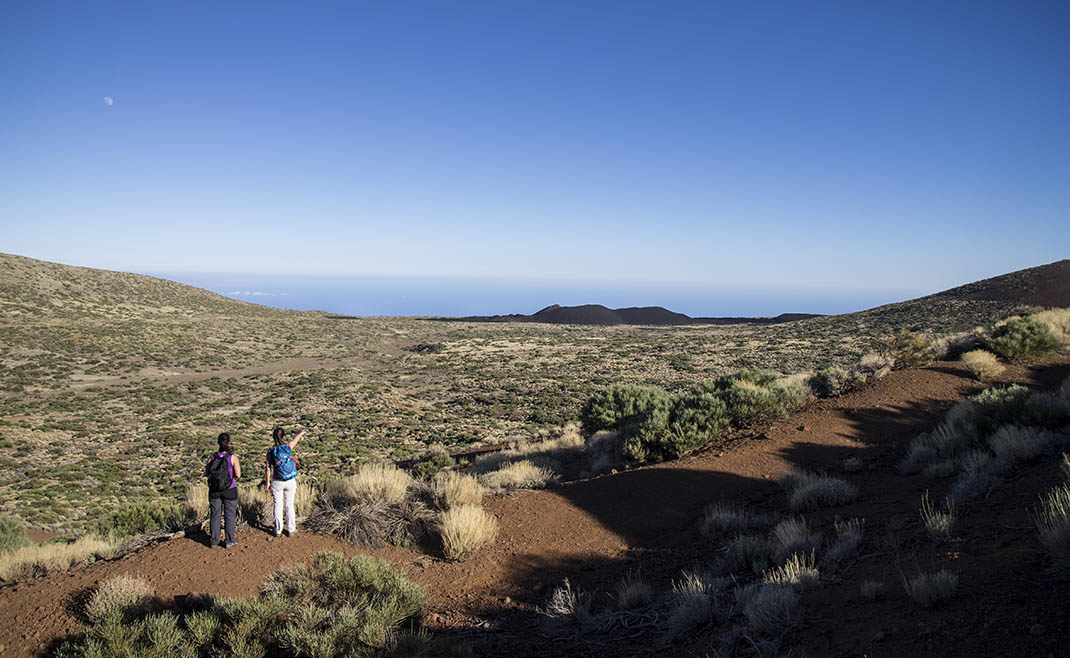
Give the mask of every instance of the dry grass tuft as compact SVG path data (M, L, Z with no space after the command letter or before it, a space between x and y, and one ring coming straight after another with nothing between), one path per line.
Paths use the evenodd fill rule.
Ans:
M460 505L443 512L439 519L439 528L442 536L444 553L447 558L455 560L464 560L474 555L477 551L493 542L497 535L498 526L495 518L480 507L473 505Z
M773 558L776 562L780 562L796 553L814 553L821 547L822 539L820 533L812 533L805 520L800 517L792 517L783 520L774 527L770 534L770 544Z
M864 519L853 518L845 521L839 520L834 521L834 529L837 535L836 541L824 552L823 560L826 565L835 565L849 555L855 552L861 543L863 535Z
M1000 376L1005 371L1005 366L1001 364L996 356L990 352L980 349L964 353L961 357L961 361L964 367L977 379L982 382L989 382Z
M770 523L770 519L763 515L759 515L750 511L742 504L723 501L718 501L706 506L702 528L703 533L712 536L720 536L767 527Z
M1070 484L1064 483L1050 490L1041 499L1033 515L1033 521L1040 540L1051 556L1055 570L1063 576L1070 576Z
M954 503L949 499L945 501L945 510L936 509L929 498L928 490L923 493L920 515L927 530L933 538L944 541L949 540L956 518L956 511Z
M355 474L329 482L327 493L328 497L353 501L381 501L387 504L399 503L404 499L413 480L408 473L391 464L364 464Z
M803 589L818 583L820 574L816 564L815 555L811 552L808 556L800 553L795 553L783 564L768 571L763 574L762 581L767 584L789 586L798 589Z
M1035 427L1023 427L1016 425L1004 425L986 439L986 443L994 454L1002 469L1030 460L1047 451L1055 441L1055 437L1051 432Z
M105 580L93 594L86 605L85 612L91 622L98 623L110 614L124 614L128 611L142 607L154 596L155 590L151 583L145 578L123 574Z
M479 505L485 492L484 488L475 477L453 471L443 471L436 474L432 480L432 490L440 506L446 509L461 505Z
M11 581L30 578L52 572L64 571L77 564L98 559L109 559L115 555L118 547L118 542L105 540L90 536L84 536L69 544L53 543L25 546L0 555L0 580Z
M192 483L187 486L185 500L186 506L191 510L191 514L195 523L202 523L209 518L210 509L208 485L201 483Z
M555 477L553 472L545 468L537 466L529 460L515 461L502 466L497 470L486 473L480 476L481 483L489 489L499 490L518 489L532 489L545 487L546 483Z
M729 542L725 549L725 558L730 568L737 572L747 570L759 575L767 566L770 555L770 544L762 538L744 535L736 538Z
M311 532L333 535L360 546L379 547L386 543L394 545L408 545L417 540L431 523L433 514L419 498L407 498L399 503L389 504L379 500L367 500L349 501L324 497L317 509L306 518L304 525Z
M789 495L789 500L792 511L814 511L844 504L857 499L858 492L856 488L845 480L828 476L824 476L804 471L796 471L782 477L780 482Z
M653 600L653 589L635 573L629 572L618 581L615 590L615 598L618 610L629 610L646 606Z
M1065 344L1070 343L1070 308L1061 308L1057 309L1051 309L1034 314L1032 317L1042 323L1048 326L1061 343Z
M736 597L748 627L751 631L764 636L781 637L796 623L796 610L798 603L798 596L793 587L765 583L736 588Z
M567 577L561 585L553 590L545 608L536 609L539 613L549 617L561 619L570 618L582 624L587 623L591 618L591 607L592 597L590 593L584 591L579 588L573 589Z
M958 582L958 576L944 569L931 574L920 572L913 576L908 576L900 571L901 580L907 594L923 608L929 608L949 599L954 595Z

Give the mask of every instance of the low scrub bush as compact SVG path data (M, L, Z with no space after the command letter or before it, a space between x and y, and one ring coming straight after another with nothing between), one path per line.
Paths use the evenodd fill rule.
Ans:
M863 537L864 519L853 518L846 520L835 520L834 527L837 538L823 553L822 560L824 564L835 566L848 556L854 553L860 545Z
M744 428L759 423L787 417L791 412L799 409L805 404L807 392L800 384L786 385L780 381L777 374L769 370L745 369L735 374L723 376L715 382L715 390L719 391L727 406L733 425L739 428Z
M571 620L581 624L587 624L591 619L591 611L592 595L579 588L572 588L570 581L566 578L563 583L552 591L546 606L536 609L538 613L552 618L564 620Z
M901 572L901 579L904 589L910 598L923 608L930 608L951 598L955 593L958 582L958 576L945 569L932 573L919 572L913 575L909 576Z
M0 516L0 554L2 554L25 546L29 546L31 542L26 535L24 526L16 520L6 516Z
M854 486L842 479L802 471L790 473L779 480L788 494L790 506L793 512L806 511L814 511L845 504L851 502L857 498L858 492Z
M737 602L746 621L747 628L754 633L768 637L782 637L797 621L797 609L799 598L794 588L776 584L763 583L745 586L736 589Z
M1033 427L1023 427L1016 425L1004 425L986 439L987 444L994 455L1001 471L1005 471L1018 464L1026 462L1050 450L1055 442L1055 436L1049 431Z
M1059 308L1036 312L1032 317L1037 321L1047 326L1060 343L1065 344L1070 343L1070 308Z
M733 572L740 572L749 571L755 574L759 574L767 568L771 554L771 549L769 543L761 537L746 535L742 535L730 541L725 548L725 560Z
M722 501L719 501L706 506L702 527L704 534L716 537L740 533L752 530L768 527L772 521L767 516L754 513L741 504Z
M956 512L954 503L949 499L946 503L945 509L942 510L933 505L927 491L923 494L920 515L927 532L934 538L943 541L949 540L956 520Z
M644 607L650 604L654 597L653 588L636 574L630 572L619 580L615 588L615 597L616 605L619 610L630 610Z
M497 470L486 473L480 476L480 482L489 489L498 490L523 489L537 489L545 487L547 483L556 477L553 472L543 467L536 466L532 461L525 460L504 464Z
M408 473L391 464L364 464L355 474L331 481L328 486L327 495L333 498L354 501L381 501L387 504L399 503L405 498L413 479Z
M1033 519L1040 541L1052 558L1054 569L1061 577L1070 577L1070 484L1064 483L1052 489L1042 496L1033 514Z
M1049 325L1033 316L1028 317L1012 317L994 329L988 346L993 352L1006 359L1019 361L1048 354L1060 348L1060 341Z
M934 359L933 343L929 337L904 330L885 340L884 347L889 357L894 360L897 367L908 368L922 367L930 364Z
M818 370L808 381L810 387L816 396L822 398L830 398L839 396L847 392L852 388L856 381L846 369L836 366L832 366Z
M167 612L130 620L112 611L92 625L85 637L67 643L56 654L63 658L88 658L98 656L294 656L371 656L380 654L396 635L398 625L418 614L428 597L401 572L392 570L387 563L363 555L348 559L336 553L318 553L305 564L285 567L266 579L257 599L216 599L208 609L181 615Z
M665 642L672 642L689 632L710 622L714 613L714 600L707 591L704 583L696 578L685 576L684 582L674 584L674 589L668 614L666 633L662 639Z
M1005 371L1005 366L999 362L998 358L990 352L980 349L964 353L961 357L961 361L964 367L978 380L982 382L989 382L999 377Z
M783 520L774 526L770 534L770 546L774 561L781 562L797 553L806 553L813 554L821 547L822 541L821 534L812 532L804 519L800 517L792 517Z
M155 589L149 581L141 577L123 574L109 578L102 583L92 595L86 605L85 610L86 615L92 623L98 623L111 614L124 616L143 608L155 593Z
M597 392L589 398L581 411L581 420L584 428L589 434L602 430L616 430L626 427L648 423L651 417L667 417L672 404L671 396L658 387L633 385L613 385Z
M86 536L69 543L49 543L24 546L0 555L0 580L9 581L26 579L57 571L64 571L75 565L101 559L107 559L115 556L118 546L117 541Z
M183 505L167 502L148 502L132 504L113 512L100 521L98 525L98 533L103 536L123 538L159 531L175 532L193 521L190 511Z
M440 507L447 509L460 505L480 505L485 491L483 487L475 477L453 471L436 473L432 481L432 488Z
M765 572L762 577L762 581L767 584L788 586L800 590L817 584L820 576L816 563L814 553L810 552L807 556L801 553L795 553L782 564Z
M392 504L376 499L353 499L325 496L320 499L320 505L308 515L303 526L312 532L337 536L356 545L370 547L379 547L385 544L398 545L411 545L428 531L434 515L424 500L417 496L411 496Z
M1029 389L1019 384L1013 384L1003 388L991 388L970 397L969 401L973 403L973 421L977 429L982 435L987 435L1003 425L1020 422L1026 407L1026 402L1030 395Z
M467 560L482 548L493 543L497 535L498 526L495 518L480 507L473 505L460 505L449 509L441 514L438 524L443 543L443 552L448 559L457 560Z

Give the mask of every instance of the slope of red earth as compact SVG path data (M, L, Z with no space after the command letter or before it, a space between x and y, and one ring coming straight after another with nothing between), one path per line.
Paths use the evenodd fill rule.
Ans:
M835 517L865 518L865 538L856 559L802 595L801 621L790 642L797 656L1064 656L1070 631L1065 587L1054 583L1045 571L1047 561L1028 518L1038 494L1058 482L1058 466L1051 460L1025 468L987 497L963 509L953 540L939 545L926 534L917 513L924 490L940 501L951 481L899 475L896 466L911 438L932 427L952 404L983 388L954 363L940 363L926 369L899 371L843 397L815 402L787 420L774 423L764 431L678 461L554 487L485 499L485 506L501 523L498 541L466 563L440 560L436 546L367 551L328 537L308 535L276 539L254 529L242 534L235 549L206 548L204 535L172 538L121 558L0 588L0 657L43 655L62 638L85 629L78 607L96 584L119 573L142 575L154 584L163 603L180 607L193 596L252 596L267 573L321 550L375 554L407 572L432 594L424 622L435 632L456 635L474 648L476 655L549 656L708 655L722 629L711 627L673 645L660 644L653 625L582 635L546 623L536 610L564 578L594 594L594 608L610 607L614 583L628 572L638 572L659 591L668 591L681 570L709 564L719 546L698 531L705 505L716 500L743 501L760 511L786 515L788 500L775 480L794 467L840 474L845 457L859 457L867 468L844 476L860 488L859 502L806 516L828 536ZM951 568L961 578L957 596L941 607L923 611L904 594L899 570ZM1053 388L1070 373L1070 359L1064 356L1029 368L1009 367L1003 382L1019 381L1038 388ZM871 603L860 599L858 585L865 579L884 581L888 589L884 600Z

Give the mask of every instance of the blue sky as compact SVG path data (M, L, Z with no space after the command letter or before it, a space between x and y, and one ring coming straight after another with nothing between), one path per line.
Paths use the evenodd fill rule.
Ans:
M1070 4L1063 2L310 2L55 2L30 0L0 3L0 250L60 262L129 271L504 278L796 287L825 290L926 292L1070 256Z

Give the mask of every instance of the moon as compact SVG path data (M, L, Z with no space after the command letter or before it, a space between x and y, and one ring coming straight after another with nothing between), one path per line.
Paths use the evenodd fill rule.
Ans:
M109 106L113 106L114 101L112 97L104 97L103 101L105 105Z

